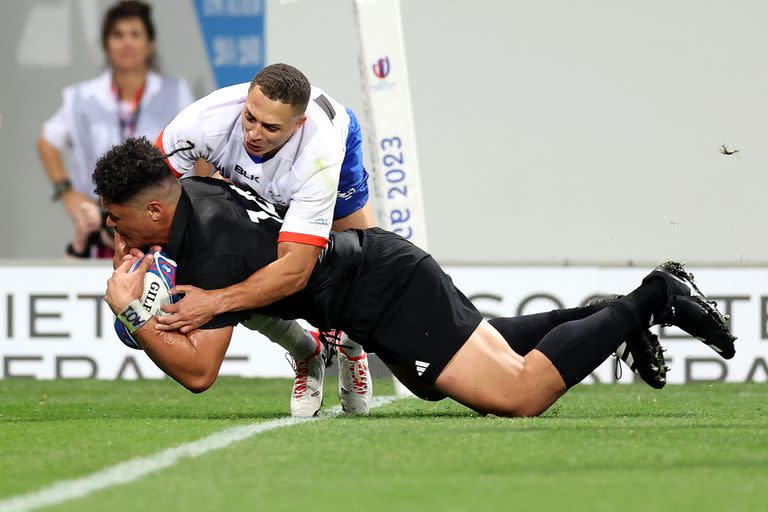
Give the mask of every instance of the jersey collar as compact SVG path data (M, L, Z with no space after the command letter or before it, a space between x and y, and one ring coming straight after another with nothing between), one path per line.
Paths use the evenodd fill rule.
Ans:
M272 156L268 158L259 157L259 156L252 155L246 151L246 152L252 161L257 164L260 164L274 157L275 155Z
M181 257L182 244L192 212L192 206L190 198L186 192L182 183L181 193L172 222L168 242L165 249L167 255L178 263Z

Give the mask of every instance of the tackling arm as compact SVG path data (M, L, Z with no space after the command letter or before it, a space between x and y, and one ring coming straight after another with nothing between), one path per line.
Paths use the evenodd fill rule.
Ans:
M217 315L229 311L253 309L266 306L304 289L323 249L327 243L336 201L341 162L318 169L291 194L291 202L284 219L277 246L277 260L259 270L244 281L215 292L219 308Z
M266 306L304 289L314 268L321 251L321 247L290 242L280 242L278 246L278 259L265 267L259 270L242 282L214 292L221 309L219 313L252 309Z
M215 316L227 312L254 309L266 306L300 291L305 288L322 249L320 247L292 242L280 242L278 246L278 258L270 264L260 269L244 281L221 289L207 291L193 286L181 285L175 287L171 290L172 294L184 293L184 298L175 304L161 306L164 311L174 315L157 318L158 329L165 331L193 332L194 329L206 323Z

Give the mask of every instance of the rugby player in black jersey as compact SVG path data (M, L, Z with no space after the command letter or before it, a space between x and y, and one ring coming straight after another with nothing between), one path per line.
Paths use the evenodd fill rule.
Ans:
M734 357L734 339L723 318L679 264L666 263L650 273L638 288L621 298L589 306L486 322L430 255L395 234L376 228L332 233L330 243L297 294L281 294L279 290L264 295L257 311L287 319L303 318L322 329L342 328L371 352L375 352L416 395L426 399L452 398L479 412L510 416L537 416L603 362L626 339L654 324L675 325L714 348L724 358ZM192 178L179 182L165 170L160 152L144 139L132 139L112 149L99 160L93 178L109 217L109 223L128 247L145 249L158 244L177 262L177 285L189 284L206 289L223 287L241 280L275 261L281 214L275 206L224 181L210 178ZM235 324L246 323L253 310L224 313L190 334L160 331L155 318L146 314L132 334L151 359L170 376L195 393L203 391L215 382ZM137 255L127 253L109 280L105 300L119 316L142 294L144 273L149 266L149 256L135 273L128 272Z

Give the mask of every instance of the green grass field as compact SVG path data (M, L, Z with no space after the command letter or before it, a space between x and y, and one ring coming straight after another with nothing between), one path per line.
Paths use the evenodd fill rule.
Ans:
M179 463L136 480L53 506L49 510L114 511L305 510L309 511L482 510L671 510L723 511L768 509L768 385L703 385L671 386L659 392L638 384L578 386L541 418L512 420L477 415L447 400L435 404L408 398L380 407L367 417L332 417L267 431L231 445ZM76 479L138 456L145 456L232 427L285 417L289 381L222 378L211 391L193 396L171 381L115 382L75 381L0 381L0 511L6 498L50 486L56 481ZM326 406L337 404L334 381L326 383ZM377 380L377 395L392 395L391 383Z

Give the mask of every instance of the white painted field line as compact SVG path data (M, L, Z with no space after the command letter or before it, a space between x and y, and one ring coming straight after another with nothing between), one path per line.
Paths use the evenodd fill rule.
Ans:
M195 458L212 451L218 450L267 431L337 416L342 412L339 405L327 411L323 411L318 418L295 418L289 417L235 427L216 432L204 438L161 451L153 455L131 459L77 479L59 481L47 487L0 501L0 512L24 512L47 506L55 505L71 500L84 497L99 490L132 482L154 472L173 466L185 458ZM370 409L383 406L397 400L395 396L374 397Z

